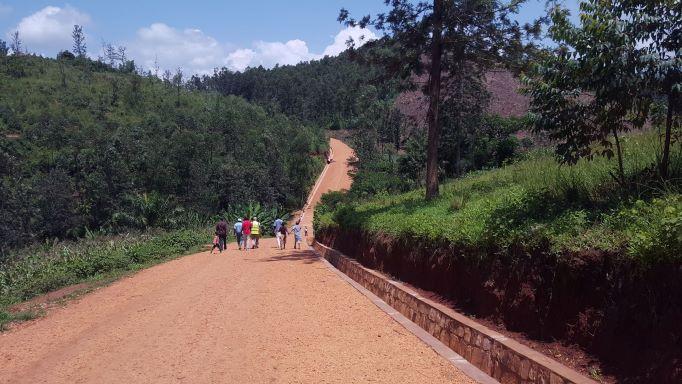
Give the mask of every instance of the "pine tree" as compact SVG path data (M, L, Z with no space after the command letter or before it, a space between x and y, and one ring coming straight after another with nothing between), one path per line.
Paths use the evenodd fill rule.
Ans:
M452 103L462 102L464 75L482 77L487 69L501 65L516 66L524 51L535 49L533 43L524 43L524 38L536 38L540 32L540 21L522 26L510 19L509 15L518 11L519 5L525 0L515 0L506 5L497 0L435 0L431 3L405 0L385 1L391 7L389 11L372 17L368 15L358 20L351 18L347 10L341 9L338 20L350 26L359 26L363 28L370 25L385 33L384 41L389 47L370 54L369 60L383 64L388 70L408 81L416 74L421 74L428 68L429 80L423 89L429 100L427 146L426 198L431 199L438 196L438 150L441 133L441 106L443 102L442 91L447 93Z
M73 40L73 53L79 58L84 58L87 53L87 49L85 41L85 36L83 32L82 26L78 25L74 25L72 34Z

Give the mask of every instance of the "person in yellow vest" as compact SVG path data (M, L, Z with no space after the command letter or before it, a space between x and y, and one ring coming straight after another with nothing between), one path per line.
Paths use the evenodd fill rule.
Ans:
M251 222L252 225L251 230L252 244L252 248L258 248L260 235L260 222L257 221L257 217L254 216Z

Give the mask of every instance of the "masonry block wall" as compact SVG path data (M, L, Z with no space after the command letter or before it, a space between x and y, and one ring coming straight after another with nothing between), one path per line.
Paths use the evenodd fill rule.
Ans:
M422 297L400 283L390 280L378 272L368 269L337 251L315 242L313 247L334 266L373 293L487 374L504 384L570 384L595 384L597 383L555 361L446 307Z

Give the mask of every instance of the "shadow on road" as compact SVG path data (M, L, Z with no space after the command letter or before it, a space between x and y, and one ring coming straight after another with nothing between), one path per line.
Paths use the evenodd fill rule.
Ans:
M260 262L268 262L291 261L301 261L307 264L312 264L316 262L319 258L313 251L309 250L298 250L294 251L284 250L282 254L273 256L263 259L257 260Z

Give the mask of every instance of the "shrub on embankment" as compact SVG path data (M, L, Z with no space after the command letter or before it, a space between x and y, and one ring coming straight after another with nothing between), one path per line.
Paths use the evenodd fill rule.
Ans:
M618 184L611 175L613 161L605 159L579 163L574 167L559 166L548 152L538 151L525 160L499 169L473 173L461 179L443 185L440 199L426 202L420 190L394 196L379 196L367 201L351 201L339 193L325 196L315 215L316 237L321 241L364 263L424 289L443 295L464 311L505 325L509 330L527 333L530 337L542 340L561 340L579 345L600 358L607 372L625 381L679 379L681 374L679 344L682 339L682 234L681 153L676 151L674 161L676 173L671 182L655 182L649 165L655 163L655 137L649 134L629 137L625 140L627 185Z
M99 236L74 242L47 243L30 247L16 252L0 264L0 328L4 319L12 319L2 310L11 305L66 286L123 272L136 270L192 251L209 242L210 230L203 228L197 228L166 232L153 231L140 234L128 234L113 236Z

